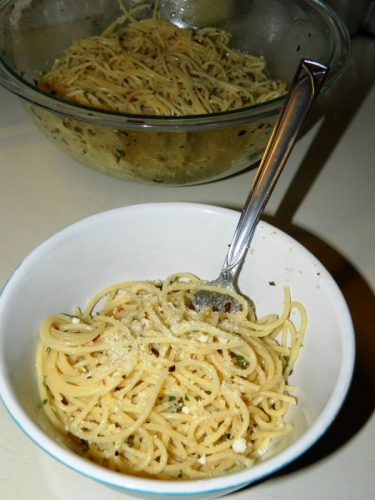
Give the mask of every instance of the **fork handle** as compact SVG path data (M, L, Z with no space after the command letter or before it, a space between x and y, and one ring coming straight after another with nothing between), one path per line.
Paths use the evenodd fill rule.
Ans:
M223 280L233 283L249 248L256 226L286 162L302 127L329 71L328 67L318 62L302 58L292 83L286 100L272 133L259 166L227 253L220 275Z

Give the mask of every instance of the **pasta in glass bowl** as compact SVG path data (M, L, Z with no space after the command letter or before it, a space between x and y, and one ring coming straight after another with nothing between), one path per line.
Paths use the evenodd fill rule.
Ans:
M354 361L354 333L348 308L339 289L321 263L287 234L261 221L240 275L239 289L253 301L242 300L241 312L193 311L190 294L204 285L198 277L207 281L215 277L240 215L236 211L205 205L182 203L161 203L130 206L101 213L78 222L53 236L27 256L4 287L0 299L0 395L9 412L24 432L51 456L77 472L123 492L146 498L216 498L260 480L296 459L319 439L331 424L343 402L350 383Z
M225 177L246 168L260 159L283 101L283 96L301 58L306 57L318 60L332 68L325 88L334 84L343 72L349 49L349 38L345 27L333 12L317 0L258 0L246 1L220 0L212 10L208 1L161 0L156 11L153 2L94 0L89 2L33 0L26 4L18 0L8 0L0 6L0 83L21 97L33 120L54 144L81 163L107 174L126 180L179 185L197 184Z

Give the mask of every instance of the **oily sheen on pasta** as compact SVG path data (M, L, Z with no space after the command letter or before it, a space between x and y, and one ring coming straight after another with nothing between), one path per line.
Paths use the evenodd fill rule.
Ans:
M206 27L195 29L183 29L159 17L158 9L154 9L152 17L141 19L143 10L150 10L150 5L141 5L128 12L119 4L124 13L100 35L75 40L38 83L40 88L68 100L91 107L125 113L149 115L189 115L221 112L261 103L280 96L286 92L287 86L285 81L271 79L266 75L264 58L240 52L230 46L230 34L216 27Z
M270 314L258 320L250 303L240 296L241 310L235 313L209 310L195 311L191 304L192 295L199 290L214 288L192 274L180 273L161 281L128 282L117 284L101 291L90 301L84 311L77 309L73 315L54 314L46 318L40 326L40 343L37 356L38 381L43 408L53 424L70 439L76 450L96 463L120 472L162 479L191 479L215 476L250 466L261 459L273 439L287 434L291 428L283 419L289 407L297 403L287 380L302 344L307 322L305 308L299 303L291 300L289 289L285 289L284 308L280 315Z

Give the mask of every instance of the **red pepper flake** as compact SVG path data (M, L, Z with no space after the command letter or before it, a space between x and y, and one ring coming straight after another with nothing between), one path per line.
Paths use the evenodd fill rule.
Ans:
M96 343L99 338L100 338L100 333L99 335L95 337L92 341L92 342Z
M173 365L169 367L168 370L170 372L175 372L176 369L175 365Z
M232 304L229 302L227 302L224 306L224 311L228 313L231 311Z

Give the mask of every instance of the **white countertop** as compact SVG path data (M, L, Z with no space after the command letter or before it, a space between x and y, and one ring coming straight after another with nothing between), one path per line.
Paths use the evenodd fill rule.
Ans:
M371 318L375 309L375 153L375 90L372 85L375 72L375 39L356 37L353 41L352 57L345 75L336 86L320 98L307 131L297 144L266 210L266 218L273 224L285 230L304 244L326 265L343 291L352 314L357 334L357 361L354 379L347 401L330 430L309 452L275 476L228 497L232 500L259 499L375 499L375 468L374 367L373 358L375 333ZM136 203L162 201L187 201L207 203L239 209L245 200L255 169L225 180L200 186L179 188L128 183L110 178L79 165L55 148L34 126L17 98L0 88L0 289L20 261L38 244L58 230L84 217L103 210ZM64 500L70 497L82 500L124 500L132 497L111 490L67 469L35 446L18 428L0 403L0 499L5 500Z

